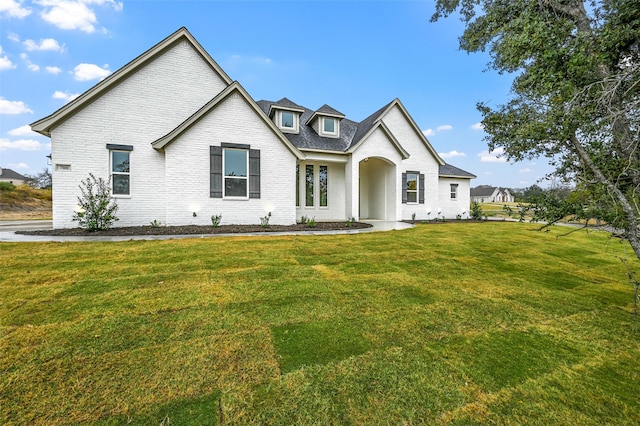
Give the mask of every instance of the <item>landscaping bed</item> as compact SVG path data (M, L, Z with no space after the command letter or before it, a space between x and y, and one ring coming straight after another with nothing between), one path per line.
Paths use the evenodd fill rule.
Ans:
M115 227L105 230L88 232L80 228L25 231L17 231L18 234L33 235L60 236L125 236L148 235L195 235L247 233L292 232L304 232L345 230L362 229L372 227L371 223L353 222L348 224L344 222L317 222L313 228L309 224L281 225L271 225L267 226L257 225L222 225L217 227L197 225L171 226L151 226Z

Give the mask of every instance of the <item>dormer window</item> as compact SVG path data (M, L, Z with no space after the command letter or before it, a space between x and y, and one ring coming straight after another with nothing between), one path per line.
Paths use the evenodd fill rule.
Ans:
M278 110L276 116L276 123L280 129L284 132L289 133L298 133L299 119L299 113L285 110Z
M323 133L331 135L335 135L337 134L336 127L336 119L331 117L322 117L323 123L322 127Z
M294 114L291 112L286 111L282 111L281 114L281 127L283 128L290 129L294 129Z

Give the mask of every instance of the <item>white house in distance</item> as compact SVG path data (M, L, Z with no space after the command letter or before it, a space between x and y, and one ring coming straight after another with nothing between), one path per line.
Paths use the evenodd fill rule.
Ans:
M27 179L26 177L10 169L0 167L0 182L8 182L16 186L24 184Z
M272 224L292 224L304 216L320 221L343 220L349 217L395 221L404 219L467 216L470 200L470 180L476 176L445 163L438 155L400 101L395 99L360 122L351 121L338 111L326 105L314 110L303 107L285 98L278 101L254 101L241 85L229 77L184 27L177 31L54 113L31 124L33 130L51 138L53 179L53 222L55 228L76 227L71 217L76 208L80 182L91 174L111 181L112 194L118 204L118 226L146 225L155 220L165 225L210 224L212 215L222 214L222 224L255 224L268 214Z
M479 203L508 202L514 202L514 196L510 192L508 188L496 187L491 186L487 185L481 185L471 189L471 202L475 201Z

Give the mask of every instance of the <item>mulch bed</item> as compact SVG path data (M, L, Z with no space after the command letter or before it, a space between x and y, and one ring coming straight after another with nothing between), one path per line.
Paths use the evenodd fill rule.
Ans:
M218 234L288 232L306 232L363 229L371 227L371 224L355 222L347 226L345 222L318 222L315 227L311 227L307 224L299 224L287 226L281 225L270 225L266 227L259 225L222 225L218 227L194 225L176 226L163 226L155 227L149 226L115 227L106 230L89 232L79 228L27 231L17 231L18 234L31 235L60 236L126 236L149 235L201 235Z

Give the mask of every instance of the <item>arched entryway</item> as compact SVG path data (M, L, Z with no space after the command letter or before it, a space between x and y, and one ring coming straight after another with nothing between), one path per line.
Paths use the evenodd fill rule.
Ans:
M371 157L363 159L359 164L359 219L370 219L396 221L396 198L395 165L387 160L376 157Z

